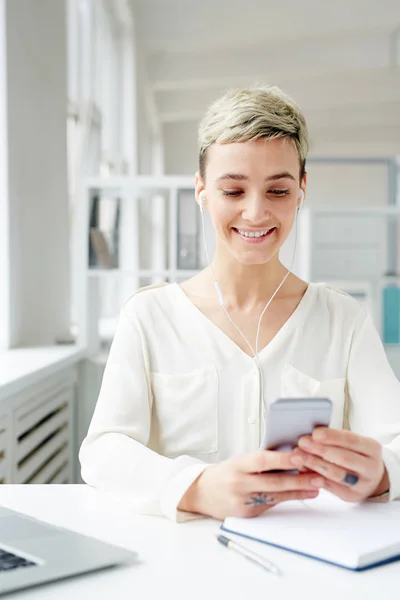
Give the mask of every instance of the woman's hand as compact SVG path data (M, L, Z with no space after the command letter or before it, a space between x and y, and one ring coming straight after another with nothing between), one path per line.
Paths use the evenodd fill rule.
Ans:
M303 436L299 441L298 448L294 452L304 460L304 467L324 476L324 488L344 500L351 502L359 502L369 497L381 494L389 489L390 485L387 472L382 459L382 447L378 442L370 438L361 436L346 430L337 430L324 427L317 427L310 436Z
M279 503L288 500L312 498L316 497L324 480L314 473L300 474L284 473L302 465L304 460L294 457L294 452L259 451L255 453L232 458L216 464L208 466L194 483L190 487L182 498L178 508L185 511L203 514L221 520L228 516L249 517L255 517ZM284 472L269 472L282 469Z

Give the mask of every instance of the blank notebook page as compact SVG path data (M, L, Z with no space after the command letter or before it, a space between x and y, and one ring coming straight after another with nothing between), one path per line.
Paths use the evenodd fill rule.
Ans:
M352 569L360 568L380 562L400 554L400 500L385 504L368 502L357 504L347 503L321 490L319 497L313 500L288 502L280 504L262 515L253 519L228 517L221 528L241 535Z

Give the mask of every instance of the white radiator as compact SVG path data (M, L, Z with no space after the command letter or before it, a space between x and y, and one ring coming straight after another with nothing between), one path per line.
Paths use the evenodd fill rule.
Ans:
M2 435L1 416L0 412L0 481L4 478L3 482L20 484L27 483L37 484L52 483L72 483L74 472L73 464L74 458L74 425L73 421L76 380L74 369L60 373L35 385L15 396L9 404L12 407ZM9 443L9 474L2 475L2 461L1 457L3 436Z
M10 483L10 479L11 461L10 456L11 452L10 433L10 418L9 414L0 411L0 484Z

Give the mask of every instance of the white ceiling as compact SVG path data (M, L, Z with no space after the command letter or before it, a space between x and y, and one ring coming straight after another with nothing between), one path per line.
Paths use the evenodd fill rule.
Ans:
M400 24L400 6L397 0L292 0L132 0L135 13L140 22L139 32L150 51L181 51L201 49L232 48L271 41L297 40L301 38L318 37L349 33L369 33L375 31L384 31L389 33Z
M208 104L228 87L264 82L279 86L294 97L306 113L312 138L347 142L376 140L381 144L387 141L391 149L397 140L400 154L400 0L268 0L132 0L140 52L145 78L142 83L153 128L161 130L163 123L177 123L198 121Z

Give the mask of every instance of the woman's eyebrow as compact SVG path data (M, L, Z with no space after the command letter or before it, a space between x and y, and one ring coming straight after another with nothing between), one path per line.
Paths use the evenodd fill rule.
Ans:
M296 181L296 179L291 173L287 172L280 172L282 173L275 174L270 176L266 178L266 181L274 181L285 178L289 178L295 181Z
M225 173L217 178L215 181L216 183L225 180L246 181L249 179L246 175L239 173ZM280 179L289 178L296 182L296 178L290 173L286 171L286 172L277 173L267 177L264 181L275 181Z
M230 179L238 181L248 180L248 178L246 175L238 173L225 173L217 178L214 182L217 182Z

